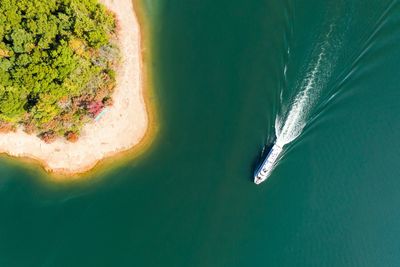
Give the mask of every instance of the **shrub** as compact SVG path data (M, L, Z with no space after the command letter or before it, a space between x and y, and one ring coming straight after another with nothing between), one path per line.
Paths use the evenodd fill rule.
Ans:
M57 137L56 133L53 131L46 131L48 132L44 132L39 135L39 139L40 137L45 143L49 144L55 141Z
M69 131L65 134L65 138L70 142L74 143L78 141L79 137L77 133L70 131Z
M5 133L14 132L16 130L14 125L12 123L8 122L0 121L0 133Z

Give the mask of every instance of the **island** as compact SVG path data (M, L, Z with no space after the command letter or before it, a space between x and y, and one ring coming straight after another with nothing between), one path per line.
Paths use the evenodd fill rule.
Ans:
M81 174L91 169L100 161L106 158L128 150L139 144L144 137L148 128L149 120L143 92L143 77L140 28L131 0L22 0L4 0L1 7L0 18L2 22L0 26L0 152L15 157L32 159L40 163L48 172L65 175Z

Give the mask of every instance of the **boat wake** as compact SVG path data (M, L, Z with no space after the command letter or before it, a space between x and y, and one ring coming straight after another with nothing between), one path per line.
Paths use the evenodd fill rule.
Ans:
M332 37L333 33L334 25L332 24L328 33L324 36L323 40L314 50L311 57L312 59L308 66L302 79L299 83L295 91L298 92L292 99L293 99L281 112L276 118L275 125L276 141L271 151L260 168L255 172L255 183L258 184L267 179L276 165L282 153L284 146L292 142L301 135L302 131L310 120L313 110L317 103L322 91L327 84L331 76L333 68L335 64L337 55L337 49L341 44ZM286 65L283 73L286 75ZM281 103L281 107L285 107L284 103Z
M310 65L305 78L300 84L298 92L288 109L282 111L283 116L277 116L275 123L275 128L277 140L276 143L282 147L296 139L301 134L309 119L313 108L318 100L322 90L326 85L331 75L333 67L335 61L332 57L330 40L330 36L332 32L333 26L331 26L331 29L326 36L326 40L320 45L316 59Z

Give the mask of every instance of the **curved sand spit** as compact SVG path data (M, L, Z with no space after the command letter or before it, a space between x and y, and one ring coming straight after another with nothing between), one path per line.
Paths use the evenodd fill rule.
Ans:
M65 174L75 174L84 172L95 166L98 161L104 158L129 149L139 143L144 136L148 125L148 119L145 104L142 93L143 86L142 81L140 38L139 24L135 15L132 0L99 0L117 15L120 27L119 40L123 61L117 75L117 85L113 96L114 104L101 119L84 127L80 139L75 143L70 143L62 139L57 140L51 144L46 144L34 135L29 135L20 130L14 133L0 134L0 152L13 156L33 158L43 163L48 171Z

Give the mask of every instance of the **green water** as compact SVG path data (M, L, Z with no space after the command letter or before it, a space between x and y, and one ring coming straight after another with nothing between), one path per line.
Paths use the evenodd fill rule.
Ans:
M61 185L44 182L34 172L0 160L0 266L269 266L400 266L400 212L398 208L400 201L400 130L399 77L400 5L399 1L375 0L330 1L212 0L143 0L147 17L151 22L154 81L160 122L160 132L152 148L141 158L85 183ZM293 97L302 89L301 84L313 68L324 43L328 44L326 55L317 72L319 87L306 126L299 137L285 147L284 156L269 179L259 187L252 184L252 173L263 146L275 139L274 119L289 109ZM326 37L331 27L333 33Z

